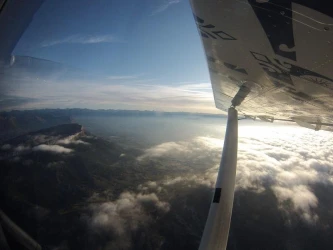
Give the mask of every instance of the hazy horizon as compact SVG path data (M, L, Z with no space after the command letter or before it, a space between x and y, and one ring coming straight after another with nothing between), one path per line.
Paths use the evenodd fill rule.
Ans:
M216 108L217 113L209 113L182 111L170 111L156 110L150 109L152 110L126 109L114 109L110 108L106 109L100 108L101 109L85 108L72 107L64 108L56 108L58 107L52 108L37 108L25 109L23 106L22 109L4 109L0 111L0 112L4 112L8 113L18 111L42 111L63 110L67 110L65 111L71 110L75 111L79 110L88 111L113 111L138 112L142 112L142 113L146 112L150 112L158 114L160 113L164 113L169 114L167 113L174 114L184 114L203 115L222 116L226 117L227 113L226 111L220 110Z

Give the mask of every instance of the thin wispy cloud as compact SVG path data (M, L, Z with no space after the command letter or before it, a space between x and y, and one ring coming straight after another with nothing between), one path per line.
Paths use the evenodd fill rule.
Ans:
M84 77L74 80L50 79L37 79L33 77L27 79L23 86L5 94L33 100L23 105L18 104L14 105L8 105L8 109L20 109L20 107L25 109L36 108L48 108L57 107L61 108L74 107L108 108L115 109L130 109L145 110L168 111L202 112L207 113L215 113L219 112L215 107L210 83L174 83L171 85L164 85L153 79L145 79L144 77L130 76L112 76L107 78L92 80L85 80Z
M113 101L122 102L129 104L140 106L144 109L148 109L176 111L180 111L180 107L184 111L191 111L197 112L200 110L205 113L209 109L214 107L211 90L206 87L211 85L209 83L197 84L191 84L181 85L176 84L172 86L147 84L121 85L104 86L100 88L100 94L104 96L113 96Z
M23 90L16 94L21 95L27 95L42 96L46 98L24 105L24 108L33 108L52 107L55 105L58 107L84 107L143 110L170 111L200 112L215 113L219 111L215 108L211 90L199 88L189 85L176 85L172 86L147 84L134 83L130 81L121 81L121 83L113 84L98 83L72 82L57 83L53 85L44 86L35 84L24 93ZM206 83L208 87L210 83Z
M116 75L112 76L108 76L107 79L110 80L126 80L139 79L137 78L141 75Z
M76 34L57 40L45 41L40 45L43 47L47 47L62 44L87 44L106 43L110 43L119 42L120 40L114 36L110 35L99 35L95 36L91 35L82 35Z
M175 4L177 4L181 2L181 0L164 0L159 2L161 2L161 4L154 9L151 14L151 15L155 15L162 12L166 11L169 7Z
M85 72L75 70L43 61L41 65L52 65L46 71L44 66L38 71L30 71L16 67L10 67L10 73L6 79L6 88L4 88L3 98L10 97L10 101L3 102L3 109L9 110L14 109L53 108L70 108L74 107L79 108L108 109L128 109L143 110L197 112L204 113L219 113L220 111L215 108L211 86L210 82L175 82L161 83L162 80L149 77L143 73L131 74L107 75L92 75ZM14 100L26 100L23 102L19 102Z

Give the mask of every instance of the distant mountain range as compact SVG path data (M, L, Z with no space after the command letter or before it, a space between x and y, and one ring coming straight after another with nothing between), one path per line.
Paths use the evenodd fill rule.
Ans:
M19 116L31 114L40 115L50 114L58 116L89 115L102 115L106 116L110 115L119 116L134 116L132 115L139 116L192 116L215 117L226 117L225 115L219 114L198 113L182 112L166 112L146 110L143 111L139 110L130 110L108 109L100 109L96 110L90 109L73 108L69 109L47 109L25 110L21 111L17 110L0 112L0 116Z
M76 109L51 109L29 110L21 111L15 110L7 112L0 112L0 142L4 142L4 141L26 133L62 124L67 124L72 122L72 117L75 116L137 116L141 117L168 116L207 117L216 118L224 117L225 115L196 113L180 112L164 112L150 111L128 110L122 110L102 109L98 110L84 109Z
M33 110L29 111L22 111L0 112L0 143L6 140L25 133L61 124L71 123L71 119L68 115L62 114L59 112L55 112L47 110Z

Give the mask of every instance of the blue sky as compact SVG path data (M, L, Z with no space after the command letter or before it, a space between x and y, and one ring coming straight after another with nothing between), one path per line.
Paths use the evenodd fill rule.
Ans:
M65 75L51 73L52 77L45 73L43 78L26 72L25 80L16 86L6 88L5 94L12 97L27 98L32 101L15 108L27 108L58 107L141 109L172 111L217 112L214 106L207 66L199 35L197 31L188 0L146 0L142 1L132 0L104 0L96 1L76 0L72 1L56 0L46 0L35 16L32 22L17 45L13 53L17 55L25 55L61 63L66 69Z

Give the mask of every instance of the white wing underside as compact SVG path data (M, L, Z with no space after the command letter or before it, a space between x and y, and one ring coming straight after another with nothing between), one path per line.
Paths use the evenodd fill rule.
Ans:
M207 58L216 107L225 111L232 105L232 100L238 95L237 99L240 103L237 108L239 113L253 118L257 117L263 120L271 121L280 119L293 121L301 125L322 129L330 130L333 123L333 66L333 20L329 13L324 14L319 11L293 2L281 4L275 4L271 1L239 0L226 0L222 1L212 0L191 0L192 6L195 18Z

